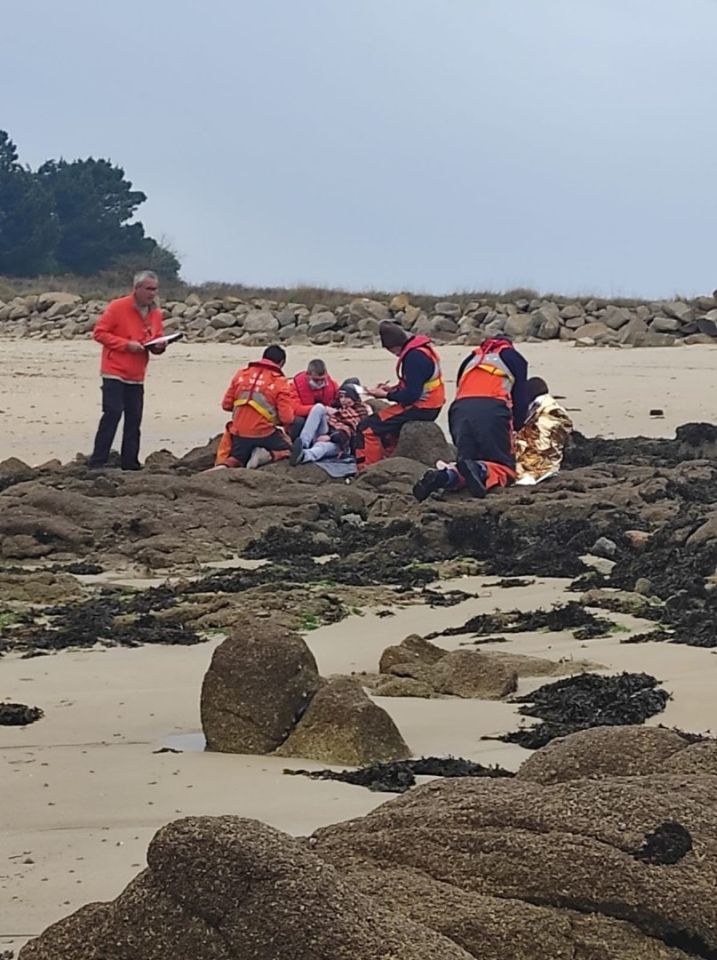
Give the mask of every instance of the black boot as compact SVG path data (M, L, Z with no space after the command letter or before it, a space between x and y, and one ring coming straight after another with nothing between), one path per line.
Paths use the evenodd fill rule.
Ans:
M457 463L458 470L465 481L470 493L477 498L484 498L487 492L485 482L487 472L483 464L478 461L472 460L459 460Z
M429 470L413 485L413 495L418 502L422 502L426 499L433 493L446 488L449 484L448 470Z

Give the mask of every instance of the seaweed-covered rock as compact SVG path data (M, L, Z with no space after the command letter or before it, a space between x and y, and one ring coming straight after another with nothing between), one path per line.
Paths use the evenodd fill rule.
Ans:
M524 761L516 775L519 779L548 784L584 778L598 779L607 777L645 775L660 771L670 759L684 751L689 743L678 734L665 728L640 726L604 726L580 731L551 742Z
M346 679L338 679L329 682L319 690L292 734L276 752L281 756L306 758L328 763L348 764L354 766L409 757L410 751L394 722L385 710L370 699L357 682Z
M246 618L230 637L216 648L202 686L201 697L201 718L208 749L224 752L257 754L270 753L288 737L297 721L318 689L320 682L315 660L305 643L298 634L278 629L269 623Z

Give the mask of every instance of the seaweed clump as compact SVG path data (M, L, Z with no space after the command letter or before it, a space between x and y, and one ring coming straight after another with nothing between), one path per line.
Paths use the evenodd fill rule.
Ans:
M39 720L44 714L40 708L19 703L11 702L4 702L0 704L0 725L13 726L24 726Z
M557 605L548 610L522 611L516 610L491 614L480 614L473 617L460 626L448 628L439 633L428 635L427 640L440 636L456 636L471 633L481 636L494 633L507 633L528 632L541 630L554 631L573 630L575 638L580 640L605 635L613 629L612 622L589 611L576 601L571 601L563 605Z
M478 763L460 758L427 757L414 760L382 762L373 764L356 770L341 771L325 770L313 771L285 769L284 773L288 775L299 775L318 780L332 780L354 785L366 787L371 791L401 793L405 792L415 785L416 776L426 776L452 778L475 777L512 777L513 773L498 766L485 766Z
M665 821L656 827L654 831L646 834L644 842L640 849L633 854L634 859L650 864L671 865L677 863L693 849L692 837L688 829L678 822L674 821Z
M656 678L644 673L624 673L613 676L603 676L590 673L566 678L540 687L531 693L515 698L513 702L523 704L518 711L524 716L538 718L543 722L492 739L517 744L528 749L539 749L554 739L593 727L642 724L646 719L663 711L669 699L669 693L658 685Z

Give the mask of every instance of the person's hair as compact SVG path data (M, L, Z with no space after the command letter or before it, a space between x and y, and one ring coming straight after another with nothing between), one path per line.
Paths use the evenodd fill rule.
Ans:
M147 280L160 281L157 275L154 271L148 270L143 270L136 273L133 278L133 289L144 283Z
M527 394L530 402L543 395L549 393L549 389L547 383L542 379L538 377L532 377L527 380L526 383Z
M321 377L327 375L327 368L325 362L320 358L310 360L307 366L307 374L314 376Z
M269 345L263 352L262 357L282 367L286 360L286 352L280 345Z
M379 335L382 346L387 349L402 348L408 340L409 336L403 328L398 324L392 321L382 321L379 325Z

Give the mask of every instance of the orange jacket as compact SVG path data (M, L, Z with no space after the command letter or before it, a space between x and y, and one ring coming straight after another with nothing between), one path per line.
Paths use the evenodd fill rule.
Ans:
M236 436L247 437L262 437L271 435L278 426L290 426L294 419L294 410L290 385L279 366L269 360L260 359L237 371L223 398L222 407L225 411L234 413L229 431Z
M93 336L95 340L102 344L101 375L129 382L143 382L149 358L148 352L134 353L128 352L127 345L130 341L144 343L163 334L163 320L161 311L158 307L152 308L144 318L136 305L133 294L111 302L95 325Z

